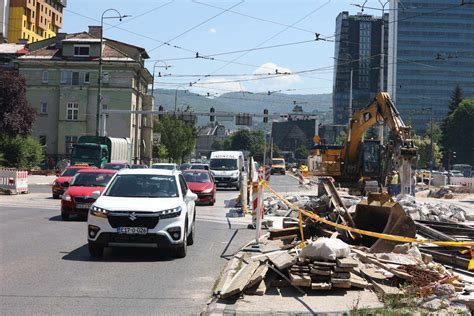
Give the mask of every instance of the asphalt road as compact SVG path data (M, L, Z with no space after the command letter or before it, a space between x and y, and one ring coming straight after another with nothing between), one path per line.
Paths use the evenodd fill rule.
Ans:
M91 260L87 251L86 223L79 220L61 222L59 214L60 200L52 200L49 186L30 186L30 194L15 196L0 195L0 311L6 315L44 315L48 314L73 315L128 315L139 314L180 315L199 314L204 308L227 257L236 251L254 236L254 231L246 229L246 224L250 222L250 218L229 218L229 201L236 197L237 191L223 190L218 192L218 201L214 207L202 206L197 207L196 238L195 244L188 248L187 258L175 259L168 251L153 249L115 248L106 250L104 259L99 261ZM289 176L272 176L271 185L280 192L298 191L297 181Z

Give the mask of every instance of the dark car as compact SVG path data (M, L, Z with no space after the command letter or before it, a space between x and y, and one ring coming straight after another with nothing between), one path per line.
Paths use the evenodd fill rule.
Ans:
M191 163L193 164L190 164L189 168L186 169L195 170L209 170L209 165L207 164L196 163Z
M127 163L108 163L104 165L102 169L119 170L126 168L130 168L129 164Z
M148 166L143 164L133 164L129 167L132 169L139 169L148 168Z

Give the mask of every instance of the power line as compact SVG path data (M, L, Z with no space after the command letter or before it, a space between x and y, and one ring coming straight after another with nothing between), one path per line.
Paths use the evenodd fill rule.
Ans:
M186 34L203 25L208 22L225 13L229 10L234 8L238 6L244 2L244 0L241 0L240 2L217 14L197 24L174 37L167 41L165 42L169 43L174 40ZM166 44L163 43L155 47L147 52L151 52L161 47Z
M314 10L311 11L307 14L290 25L293 26L305 19L311 15L318 11L323 7L328 4L331 0L329 0ZM234 62L241 58L249 53L250 52L245 52L243 53L224 65L218 68L210 74L214 74L219 71L223 69L233 62ZM282 30L273 35L256 46L255 48L258 48L287 30L290 26L287 26ZM196 83L201 80L199 78L198 80L193 83Z

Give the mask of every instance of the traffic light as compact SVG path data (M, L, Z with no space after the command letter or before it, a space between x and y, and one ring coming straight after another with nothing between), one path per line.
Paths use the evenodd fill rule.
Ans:
M215 114L215 109L216 108L212 107L210 109L210 122L214 122L215 121L215 117L214 112Z
M158 109L159 110L159 114L158 115L159 119L162 119L163 117L164 108L161 104Z
M263 114L263 123L268 123L268 109L264 109Z

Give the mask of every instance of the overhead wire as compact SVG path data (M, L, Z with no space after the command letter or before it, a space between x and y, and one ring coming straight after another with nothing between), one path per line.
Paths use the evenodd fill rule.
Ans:
M220 16L225 13L229 10L234 8L240 5L245 1L241 0L239 3L235 4L219 13L211 17L210 17L186 30L175 36L167 41L165 42L169 43L190 32L194 30L212 20ZM166 44L163 43L149 50L148 52L151 52L161 47Z

